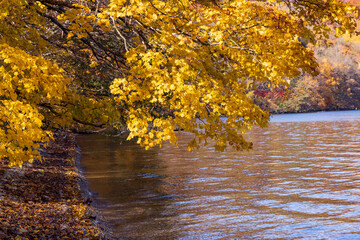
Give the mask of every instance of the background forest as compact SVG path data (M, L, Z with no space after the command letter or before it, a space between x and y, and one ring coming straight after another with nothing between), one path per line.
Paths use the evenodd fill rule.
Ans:
M257 90L254 90L254 96L255 102L263 108L269 110L274 113L301 112L306 112L330 110L352 110L360 108L360 73L359 69L360 57L360 36L351 36L347 35L335 37L336 33L332 31L329 39L321 39L323 38L314 39L314 44L310 43L306 40L302 40L303 45L310 49L314 50L318 65L318 75L312 76L308 73L288 80L289 85L288 88L275 88L270 87L266 84L261 85ZM346 1L356 6L360 6L360 0L351 0ZM359 25L360 20L356 19Z

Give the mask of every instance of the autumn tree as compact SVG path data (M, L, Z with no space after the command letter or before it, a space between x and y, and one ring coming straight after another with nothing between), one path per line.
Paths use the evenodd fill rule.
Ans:
M38 150L41 143L47 143L52 137L51 130L69 128L76 122L84 123L88 126L99 126L116 118L117 112L104 111L104 109L113 110L108 98L97 99L87 94L87 96L78 93L78 88L72 86L77 83L73 79L72 69L63 70L51 55L68 56L67 52L57 43L52 44L51 38L56 38L56 32L48 24L47 6L38 1L14 0L0 1L0 74L1 78L0 85L0 159L6 158L10 160L10 166L15 165L21 166L23 162L41 158ZM83 121L82 117L88 120Z
M316 36L328 37L331 23L338 35L346 33L351 34L355 32L356 24L353 18L357 16L357 9L346 3L335 0L285 0L281 1L265 0L254 1L152 0L69 1L61 0L9 0L0 2L0 32L1 40L0 65L2 73L0 106L4 109L0 118L1 140L0 153L2 158L9 158L12 164L19 164L38 156L35 150L40 142L47 142L51 134L48 130L79 124L86 128L103 126L116 123L127 128L130 132L128 139L136 138L138 143L147 148L159 145L166 140L176 144L177 140L174 129L179 128L194 134L194 139L189 144L189 150L213 138L216 150L222 150L229 144L238 149L246 149L252 146L241 135L255 125L265 127L269 119L269 114L257 106L249 95L260 84L283 85L289 79L304 73L316 74L316 63L312 50L304 47L299 40L314 41Z

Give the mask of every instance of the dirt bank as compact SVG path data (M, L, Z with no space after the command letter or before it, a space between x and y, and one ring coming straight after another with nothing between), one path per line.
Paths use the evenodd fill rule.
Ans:
M55 134L55 141L51 142L47 148L42 152L43 158L43 162L35 161L31 164L26 164L21 168L8 168L8 161L0 160L0 239L111 239L110 232L105 227L100 217L90 205L91 201L87 193L86 185L82 176L76 166L76 162L78 155L74 135L62 132Z

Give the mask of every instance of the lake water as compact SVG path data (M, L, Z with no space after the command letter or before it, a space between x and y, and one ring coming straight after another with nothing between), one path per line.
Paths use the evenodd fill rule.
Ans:
M229 149L224 152L217 152L210 146L191 152L186 152L186 144L193 136L183 132L179 132L179 149L167 143L161 148L145 151L133 142L120 144L119 139L95 135L79 136L78 140L82 154L81 164L100 210L114 228L118 239L360 239L360 111L343 111L300 114L275 115L267 129L255 129L246 137L255 144L251 152L240 152Z

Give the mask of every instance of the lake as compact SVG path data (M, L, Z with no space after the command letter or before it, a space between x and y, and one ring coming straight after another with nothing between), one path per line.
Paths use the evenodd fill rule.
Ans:
M187 143L192 139L192 135L179 131L179 149L167 143L161 148L156 148L146 151L133 142L120 143L119 139L98 135L82 135L77 138L82 153L81 164L98 208L113 228L118 239L360 239L360 111L341 111L298 114L274 115L269 126L264 129L256 128L247 134L247 139L255 144L252 151L235 151L230 148L224 152L215 152L211 145L192 152L186 151Z

